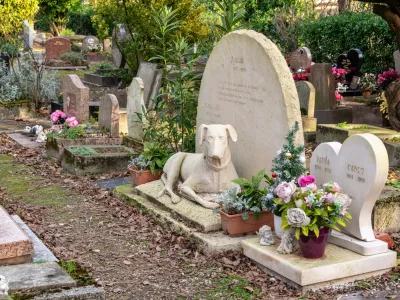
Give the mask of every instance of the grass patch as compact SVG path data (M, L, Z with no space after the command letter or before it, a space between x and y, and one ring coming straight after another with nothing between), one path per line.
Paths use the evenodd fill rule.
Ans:
M65 191L61 188L55 185L49 186L43 186L43 180L41 176L30 174L31 170L30 168L21 164L12 163L12 157L8 156L0 155L0 183L8 195L12 199L19 200L25 203L41 206L54 207L59 207L69 203L70 201Z
M261 294L261 290L248 284L248 281L241 278L237 276L230 276L223 279L219 282L214 285L216 285L215 289L204 293L195 299L237 299L248 300L255 299Z
M96 280L95 282L89 275L84 268L79 265L74 261L60 261L60 265L76 282L78 286L84 286L96 284Z

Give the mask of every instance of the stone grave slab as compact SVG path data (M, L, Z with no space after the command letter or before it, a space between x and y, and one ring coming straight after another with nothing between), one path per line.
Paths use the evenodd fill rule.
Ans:
M335 81L332 72L332 68L331 64L325 63L320 64L314 64L311 68L311 72L310 81L316 89L315 110L332 110L336 108L335 89L336 91Z
M363 279L373 276L384 274L396 266L396 252L390 250L380 254L369 256L364 256L343 248L328 243L326 248L324 257L320 259L308 259L302 257L299 250L291 254L279 254L276 250L280 243L270 246L261 246L258 238L242 241L243 251L245 255L260 265L264 271L280 278L298 288L305 290L315 290L321 288L338 286L351 283L356 280Z
M34 290L41 290L57 288L72 287L76 285L75 281L55 262L45 262L47 263L33 264L23 264L11 266L4 266L0 267L0 275L3 275L9 282L9 294L18 291L31 289Z
M11 216L14 220L27 235L31 240L33 244L33 249L32 262L35 263L46 261L47 262L57 262L59 261L54 255L43 243L32 231L20 218L18 215L13 215Z
M111 137L118 137L120 132L120 119L119 104L117 99L115 95L111 94L107 94L102 97L100 104L99 111L99 127L101 130L105 130L110 133Z
M154 106L153 100L161 86L161 81L162 75L161 70L158 69L158 64L151 63L145 62L141 62L137 73L137 77L141 78L143 82L144 88L144 101L146 108L153 108Z
M133 192L133 188L132 185L126 185L124 186L118 186L115 190L118 197L125 202L138 208L141 212L150 216L159 224L168 228L172 231L188 237L193 241L201 252L212 255L223 253L227 251L241 251L241 241L255 237L252 235L232 238L220 231L214 232L201 232L196 228L192 227L186 222L178 218L175 211L166 209L164 205L152 201ZM183 202L186 199L182 199Z
M56 159L60 160L64 152L64 148L68 146L87 145L121 145L123 140L119 137L117 138L113 138L102 136L98 136L94 137L81 138L76 140L68 139L64 139L57 137L53 139L46 142L46 153L52 157Z
M387 177L389 165L387 153L384 145L380 139L374 135L368 133L354 135L348 138L342 145L339 143L324 143L319 145L313 152L310 163L310 171L311 175L315 176L317 184L321 185L326 182L333 181L337 182L341 187L343 192L347 193L353 200L349 208L352 216L346 227L341 230L346 233L351 237L347 238L345 234L332 234L329 241L367 256L385 251L386 242L381 248L375 238L371 222L371 217L374 206L384 187ZM376 245L372 247L373 240ZM353 242L358 239L360 242Z
M22 146L26 148L36 148L40 147L43 143L36 142L37 137L30 137L20 133L12 133L8 134L9 137Z
M44 295L34 297L33 300L106 300L105 296L105 292L103 287L88 286L78 287L70 289L55 293L51 293Z
M317 143L320 143L336 141L342 143L349 137L356 134L370 133L382 138L399 136L399 132L385 128L370 125L362 124L353 124L343 125L343 127L340 127L336 124L318 124L317 127Z
M33 26L31 26L27 20L24 20L23 25L23 32L24 50L26 50L33 49L33 45L34 33Z
M217 231L221 229L221 220L219 214L215 214L210 210L194 202L181 197L181 201L177 204L173 204L170 197L168 195L164 195L161 197L157 197L158 194L164 186L161 180L157 180L149 183L140 185L134 188L133 192L152 201L170 211L172 211L176 214L178 218L183 219L194 227L196 227L205 232L213 231Z
M82 50L84 51L88 51L88 47L91 46L93 46L99 44L99 39L97 37L90 35L84 38L82 42Z
M292 53L290 57L290 65L292 69L296 72L300 69L302 69L307 72L307 69L311 67L312 59L311 51L306 47L301 47Z
M0 207L0 265L8 265L26 263L31 261L33 252L33 244L31 240L28 236L11 217L3 207Z
M302 113L302 123L304 132L316 132L317 120L314 116L315 106L315 88L310 82L306 81L297 81L295 83L300 102L300 106Z
M64 148L64 154L61 163L63 169L72 174L78 175L95 174L109 173L117 171L126 171L128 163L132 157L136 157L138 154L132 149L123 146L111 145L113 146L99 145L96 146L90 145L84 146L69 146Z
M237 30L224 36L213 50L207 63L202 79L198 103L197 128L202 124L230 124L237 130L238 142L229 144L232 155L232 161L239 176L249 179L264 167L268 173L272 165L272 159L285 142L285 135L297 120L301 126L296 141L299 145L304 143L299 100L294 81L284 58L276 45L262 34L249 30ZM202 152L198 134L196 140L196 152Z
M144 83L140 77L134 77L131 84L127 89L127 107L128 129L128 135L135 140L142 142L143 126L139 119L137 113L141 114L144 112L141 110L145 109L144 94Z
M45 45L46 59L48 60L56 58L62 55L67 52L71 52L71 43L69 39L61 37L56 37L48 39Z
M63 82L63 92L64 100L63 107L64 107L63 111L66 113L67 117L76 117L79 123L86 123L89 119L89 88L83 85L80 79L77 75L73 74L74 75L65 75Z

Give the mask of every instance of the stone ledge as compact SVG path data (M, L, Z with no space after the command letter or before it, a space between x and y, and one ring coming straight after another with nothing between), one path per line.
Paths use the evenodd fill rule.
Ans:
M299 250L293 254L285 255L276 252L279 242L271 246L260 246L258 238L242 241L243 251L245 255L259 264L265 272L276 275L286 281L290 284L303 290L315 290L329 286L338 286L351 283L356 280L378 275L385 273L396 266L396 252L389 250L385 253L369 256L363 256L346 249L328 243L323 259L308 259L302 257Z
M132 185L117 186L115 190L117 195L121 200L138 208L142 214L148 215L154 219L154 221L176 233L181 234L191 239L195 243L200 251L208 255L213 255L225 252L230 250L239 251L241 250L240 242L246 239L254 238L254 235L232 238L225 234L221 231L209 233L202 233L195 229L176 219L176 214L165 209L162 206L158 205L143 197L132 193Z
M105 300L105 293L104 288L100 287L90 286L80 287L74 288L57 293L53 293L34 297L33 300Z
M161 180L157 180L149 183L138 186L135 188L131 187L129 192L129 185L126 191L132 194L137 194L160 206L164 209L172 213L178 219L182 220L190 226L205 232L216 231L221 230L222 227L221 222L220 214L214 214L212 210L205 208L194 202L181 197L181 201L177 204L173 204L170 197L168 195L164 195L161 197L157 197L158 194L164 186Z

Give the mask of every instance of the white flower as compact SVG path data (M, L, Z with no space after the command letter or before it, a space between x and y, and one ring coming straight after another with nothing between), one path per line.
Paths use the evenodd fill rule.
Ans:
M302 199L298 199L300 200L295 201L295 204L297 208L301 208L301 207L304 202Z
M306 216L306 213L300 208L292 208L287 210L287 219L288 223L290 226L298 228L309 225L310 221L310 218Z
M282 182L275 188L274 192L280 199L285 200L283 201L287 203L290 201L291 197L294 193L296 190L296 186L294 182L293 181L288 183L286 182Z
M300 163L305 163L306 161L306 160L305 156L300 156L299 159Z
M270 200L274 198L273 194L272 193L268 193L267 196L266 196L268 200Z

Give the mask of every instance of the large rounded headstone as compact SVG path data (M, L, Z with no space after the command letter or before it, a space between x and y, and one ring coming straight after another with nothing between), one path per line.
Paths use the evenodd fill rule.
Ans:
M272 160L285 142L285 137L289 129L298 121L301 129L297 137L297 143L304 143L299 102L294 81L284 58L274 43L263 35L254 31L240 30L225 35L216 46L211 54L206 66L201 85L198 108L197 123L197 129L202 124L230 124L234 126L238 135L238 142L230 144L233 163L239 176L249 178L264 168L269 172L272 165ZM199 144L199 135L196 137L196 152L203 152Z

